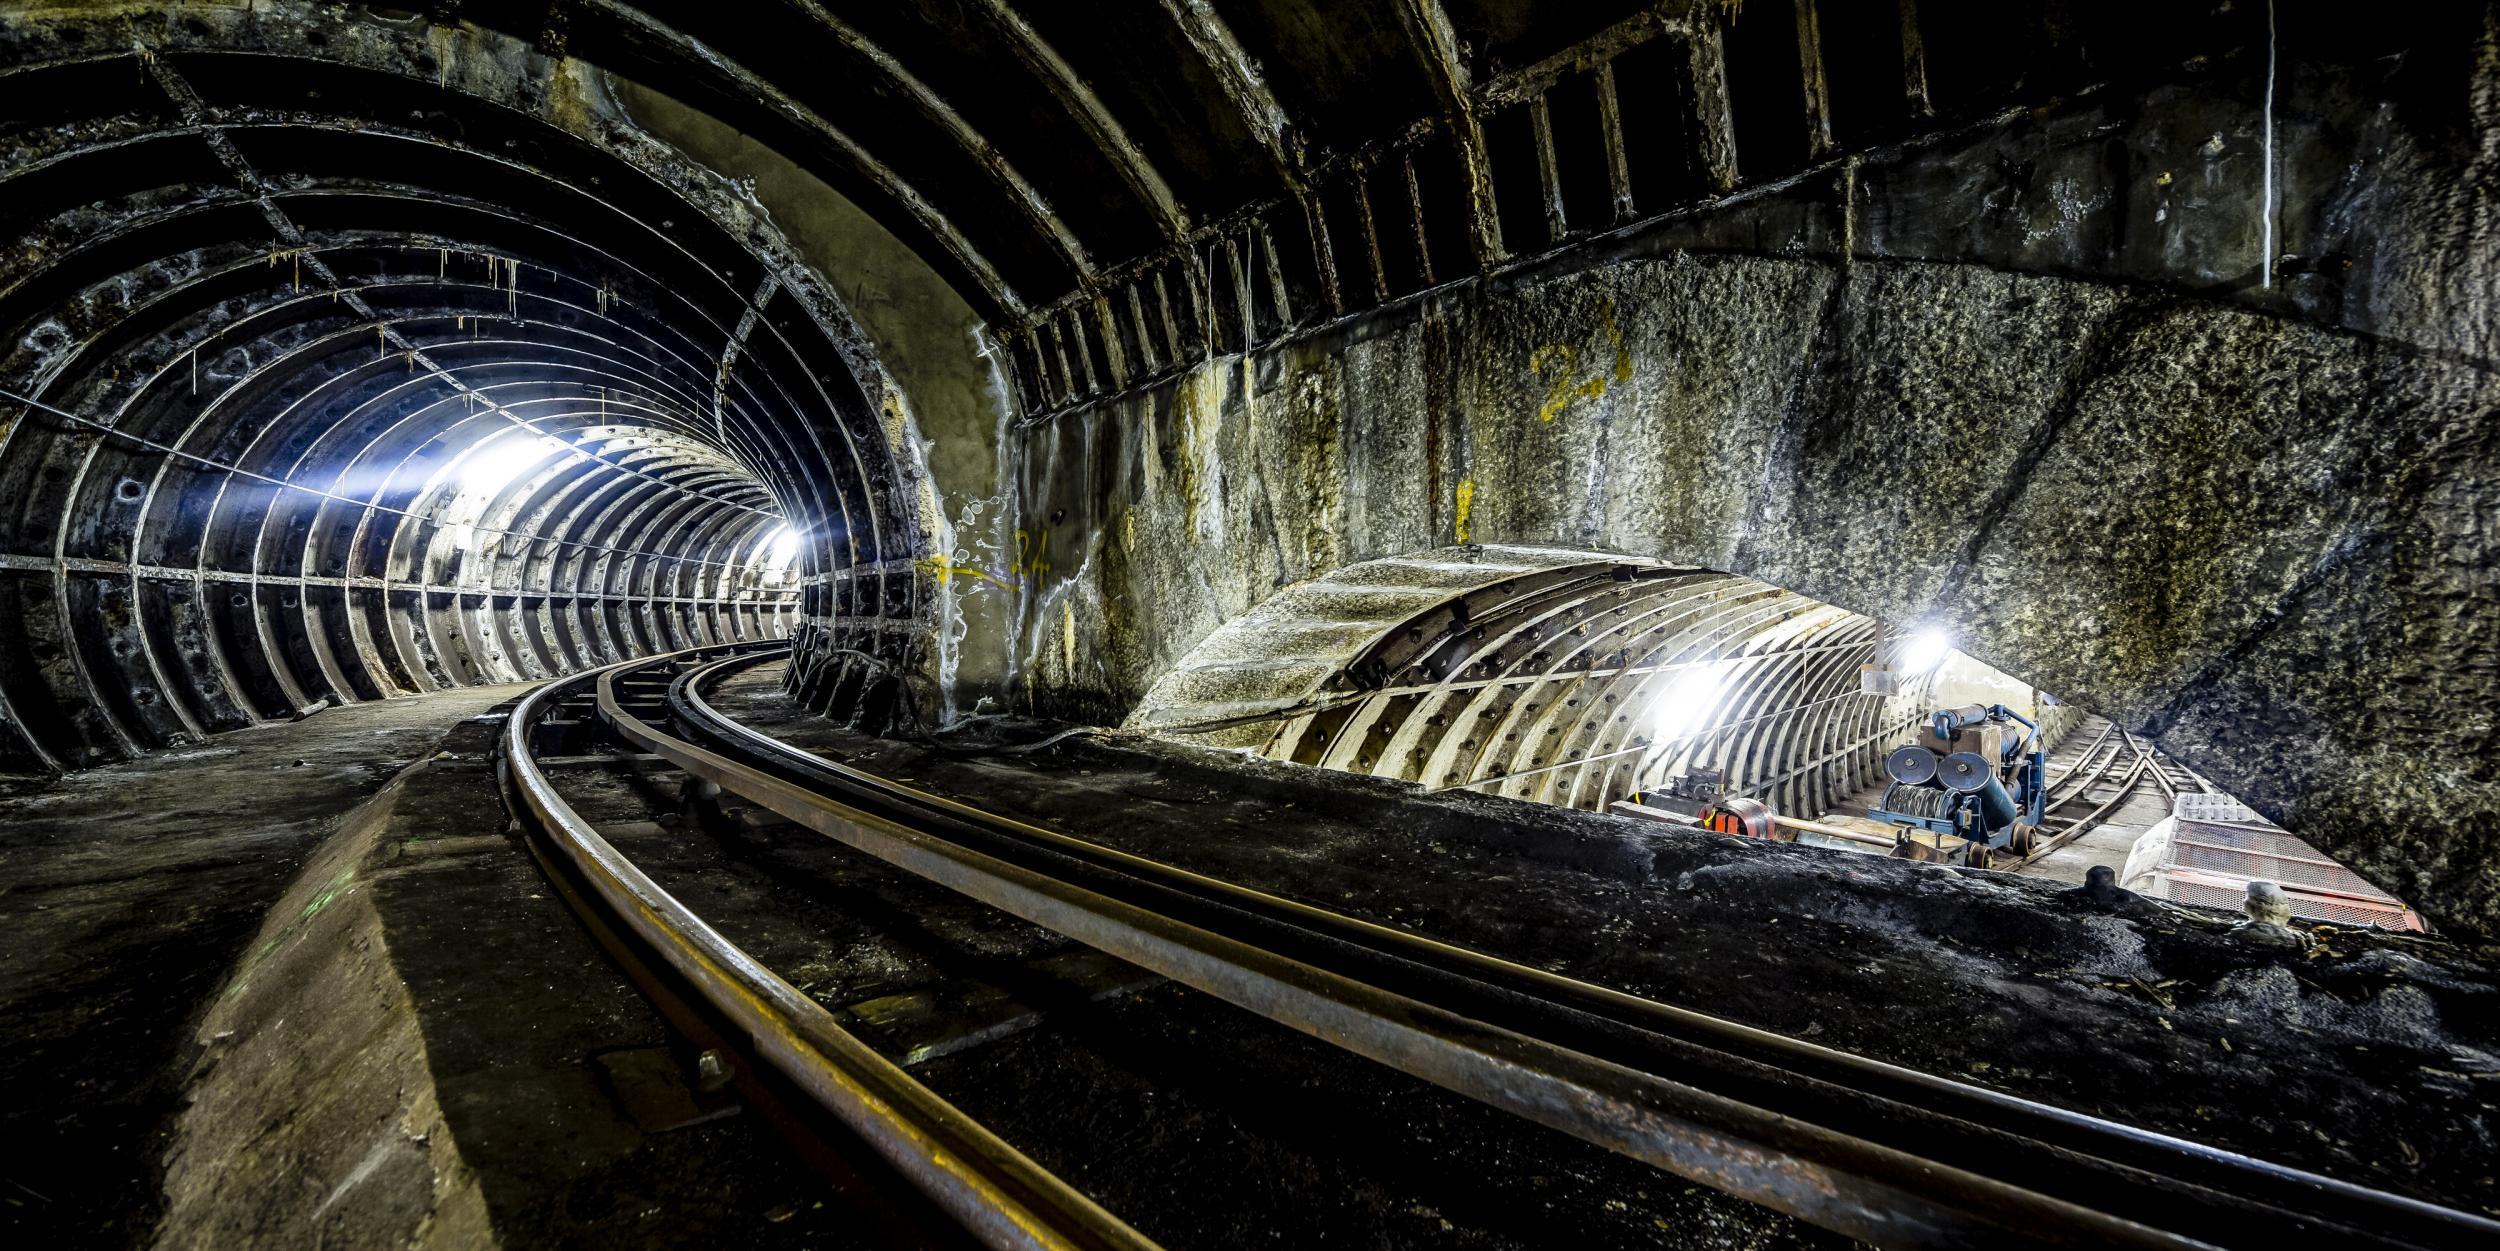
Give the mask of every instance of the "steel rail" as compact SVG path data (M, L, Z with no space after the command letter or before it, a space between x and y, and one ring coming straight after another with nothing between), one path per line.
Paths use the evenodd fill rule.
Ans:
M560 701L594 684L605 704L620 673L650 667L637 659L544 685L526 697L509 718L502 747L506 772L547 842L582 879L615 928L634 937L744 1035L756 1054L848 1126L987 1246L1005 1251L1155 1251L1157 1245L1019 1152L842 1028L829 1011L732 944L635 866L565 801L533 757L531 731ZM674 661L745 649L737 645L675 653Z
M2111 750L2106 757L2100 756L2098 740L2088 754L2049 784L2045 808L2056 809L2081 798L2093 787L2102 783L2125 757L2126 747L2114 741L2110 743Z
M2115 809L2134 795L2137 785L2145 775L2150 757L2139 755L2130 769L2118 779L2115 791L2111 796L2081 818L2077 818L2052 837L2036 846L2017 863L2012 871L2019 871L2043 860L2050 854L2078 838L2105 820ZM2060 805L2083 798L2082 791L2059 801Z
M642 721L622 707L612 669L601 677L600 716L633 745L853 848L1025 919L1369 1058L1727 1192L1887 1245L1982 1247L2012 1245L2203 1247L2075 1204L2052 1201L2056 1223L2039 1226L2040 1211L2014 1186L1550 1043L1236 939L915 827L942 822L935 809L909 824L830 799L813 787L747 765Z
M1886 1246L2210 1246L2288 1238L2363 1246L2440 1246L2500 1235L2500 1222L1807 1043L1258 892L983 811L806 753L723 717L699 698L705 683L773 654L760 650L692 670L671 684L670 715L714 744L706 747L625 710L603 680L600 716L629 741L776 813L902 868L1383 1063L1735 1195Z
M2148 749L2108 721L2083 754L2050 785L2043 811L2044 817L2066 806L2085 799L2091 789L2103 783L2129 750L2135 751L2127 770L2116 778L2114 792L2084 816L2072 819L2052 836L2035 842L2008 871L2018 872L2037 863L2098 825L2134 794L2152 761ZM2112 746L2108 757L2092 764L2104 742ZM2090 773L2077 779L2087 765L2092 765Z
M2116 728L2114 722L2104 720L2101 730L2078 758L2055 778L2048 781L2052 792L2062 788L2068 779L2097 757L2100 747L2110 739ZM2100 775L2096 770L2094 777Z
M2163 793L2165 801L2174 802L2179 789L2163 766L2156 753L2149 743L2139 743L2130 735L2126 735L2127 741L2138 753L2143 770Z

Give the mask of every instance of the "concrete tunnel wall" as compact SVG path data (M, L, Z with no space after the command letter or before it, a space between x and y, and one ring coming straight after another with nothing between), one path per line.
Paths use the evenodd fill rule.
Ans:
M1017 573L1027 588L1014 662L1023 695L1045 712L1117 720L1200 639L1287 585L1368 557L1464 542L1593 548L1743 574L1890 622L1941 624L1969 654L2127 724L2452 927L2500 926L2500 792L2490 720L2500 628L2488 567L2500 494L2491 301L2462 294L2496 252L2485 201L2495 99L2425 58L2402 72L2451 75L2408 109L2287 126L2282 167L2307 180L2280 222L2287 250L2332 261L2259 286L2255 95L2241 79L2070 103L1831 169L1493 278L1451 287L1074 411L1020 435ZM2321 70L2300 84L2314 99L2364 99L2373 84ZM2384 185L2338 173L2357 160L2389 167ZM2495 42L2486 37L2472 73L2488 83Z

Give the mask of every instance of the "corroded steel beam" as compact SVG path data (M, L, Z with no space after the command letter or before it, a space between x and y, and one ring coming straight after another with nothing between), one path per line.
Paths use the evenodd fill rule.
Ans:
M1086 131L1127 188L1145 205L1162 229L1166 241L1178 241L1189 234L1191 219L1166 181L1084 78L1055 50L1007 0L977 0L973 7L995 29L1017 57Z
M1491 167L1470 70L1461 54L1457 37L1439 0L1396 0L1397 12L1412 47L1428 78L1456 143L1466 193L1468 234L1478 270L1491 268L1509 255L1502 236Z

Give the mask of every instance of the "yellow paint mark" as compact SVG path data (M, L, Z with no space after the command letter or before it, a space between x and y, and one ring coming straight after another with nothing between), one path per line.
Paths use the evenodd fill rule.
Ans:
M918 563L921 570L934 577L940 587L950 586L953 578L960 576L989 582L1003 589L1012 590L1011 584L982 568L943 556L922 558Z
M1072 599L1062 601L1062 635L1064 672L1072 679L1077 663L1077 640Z
M1050 531L1046 528L1035 533L1020 529L1015 534L1016 556L1010 575L1020 578L1030 577L1037 585L1048 576L1052 567L1047 555Z
M1567 344L1550 344L1539 348L1531 355L1529 365L1532 372L1545 374L1549 365L1559 363L1561 367L1553 372L1549 392L1538 413L1540 421L1551 423L1574 399L1602 397L1606 384L1604 377L1593 377L1576 382L1571 379L1577 363L1577 349Z
M1455 495L1455 537L1457 543L1463 545L1469 542L1470 521L1476 488L1472 478L1465 478L1457 485Z
M1620 384L1631 380L1631 359L1617 320L1611 298L1600 302L1601 326L1612 350L1611 372L1594 374L1578 379L1579 349L1568 343L1547 344L1532 351L1528 364L1530 372L1549 377L1549 391L1537 414L1541 422L1552 422L1571 403L1580 399L1599 399L1607 392L1609 379Z
M1136 545L1136 517L1134 509L1123 513L1123 546L1126 551L1133 553Z

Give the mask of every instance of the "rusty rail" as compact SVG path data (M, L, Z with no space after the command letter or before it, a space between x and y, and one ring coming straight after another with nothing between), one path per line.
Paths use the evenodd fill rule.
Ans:
M594 922L622 935L679 977L743 1037L748 1049L847 1126L984 1244L1000 1251L1154 1251L1157 1245L1010 1146L842 1028L829 1011L736 947L634 865L567 804L535 761L531 733L561 701L594 684L603 710L612 707L618 676L753 646L744 643L627 662L544 685L525 698L509 719L502 747L506 776L540 832L544 850L562 859L599 913Z
M701 698L707 683L764 655L719 659L675 678L663 725L618 700L613 669L600 678L599 716L634 746L856 850L1379 1062L1726 1192L1884 1246L2219 1246L2258 1242L2388 1247L2459 1245L2500 1236L2499 1222L1817 1046L1190 873L877 777L786 745L723 717Z

